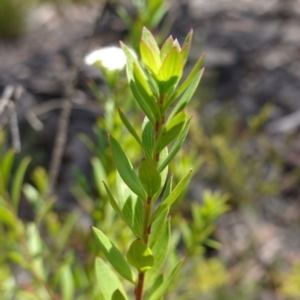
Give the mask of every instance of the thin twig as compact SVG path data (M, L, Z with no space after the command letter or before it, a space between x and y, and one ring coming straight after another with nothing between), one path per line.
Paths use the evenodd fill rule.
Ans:
M12 144L14 149L18 154L21 150L21 145L19 129L17 115L15 107L15 103L14 105L13 101L10 101L8 105L10 118L9 122L10 124L10 133L11 131Z
M5 112L8 107L9 103L14 91L14 87L11 85L9 85L5 87L5 88L0 99L0 117L4 111ZM7 115L4 115L4 120L3 118L2 123L0 119L0 129L4 127L8 121L9 119L9 114L5 114Z
M49 100L44 103L38 105L29 110L26 114L26 118L29 123L36 131L41 131L44 127L44 126L42 122L39 118L40 116L45 114L53 110L59 109L63 109L64 100L66 100L62 98L60 99L55 98L57 99ZM73 100L72 109L77 109L90 111L94 113L100 114L103 112L102 111L99 105L93 101L89 101L87 100L82 103L75 103Z
M4 118L0 124L0 129L2 128L9 122L12 140L13 147L17 153L21 151L21 145L18 121L16 110L16 105L21 96L23 92L23 88L20 86L15 87L11 85L9 85L5 87L3 94L0 100L0 115L6 111L8 112L4 117ZM15 102L11 99L14 98Z

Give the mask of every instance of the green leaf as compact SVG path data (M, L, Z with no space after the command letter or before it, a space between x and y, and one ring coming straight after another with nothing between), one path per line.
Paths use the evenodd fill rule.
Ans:
M147 94L148 98L149 97L153 96L152 90L151 90L147 81L147 78L144 72L138 63L139 62L134 62L133 67L133 73L136 84L138 82L140 86L139 90L141 91L142 89L143 93L143 94Z
M190 84L181 98L178 102L173 110L170 115L167 122L173 118L176 114L185 108L190 101L196 90L198 86L204 71L204 69L202 69L193 79ZM165 107L164 110L165 110L173 103L170 101L167 102Z
M151 122L148 122L150 121L146 119L144 122L142 132L142 143L144 152L147 159L152 159L153 155L154 145L154 128Z
M151 197L160 189L161 185L161 179L160 175L155 166L154 162L150 160L143 160L140 165L139 172L139 179L147 193L147 195Z
M154 262L154 260L152 252L150 248L143 242L139 239L137 239L131 244L126 256L129 263L133 266L140 272L144 272L148 270L153 266Z
M31 266L35 271L41 279L45 280L46 279L46 275L45 270L43 264L42 254L43 252L43 242L36 224L32 223L31 223L27 225L26 232L26 236L27 240L28 250L30 254L33 259Z
M176 266L174 268L167 279L151 294L147 300L159 300L164 296L171 284L177 274L178 273L183 262L183 260L180 260Z
M183 110L182 112L169 121L164 128L162 133L159 137L157 141L155 149L158 153L172 142L180 133L186 122L186 114Z
M73 277L73 274L70 265L64 265L61 271L60 284L61 288L62 300L73 300L75 295L75 285Z
M30 292L19 290L20 291L16 291L16 299L31 300L41 300L41 297L38 295L36 295L31 292Z
M161 61L165 61L164 60L173 47L173 43L174 41L172 36L170 36L164 43L161 49L160 53Z
M122 212L119 207L117 202L114 198L112 194L104 181L103 182L104 186L106 191L111 205L116 212L122 220L123 219L124 219L123 213Z
M116 165L116 167L121 177L131 190L142 199L146 201L147 195L144 189L139 180L137 175L133 169L132 165L119 144L111 135L110 137L110 143L114 160Z
M156 41L154 37L150 31L145 27L143 27L141 39L143 41L150 47L153 53L156 58L156 60L160 61L160 59L158 58L160 54L160 51Z
M144 212L143 207L143 201L134 194L123 181L118 172L117 173L116 179L117 185L117 202L123 216L123 219L132 230L134 234L138 237L142 237L143 216Z
M58 251L62 251L66 246L69 238L79 218L80 214L81 213L77 210L74 211L68 215L67 220L65 221L57 234L56 239L56 246Z
M91 160L94 181L98 192L100 196L104 196L105 194L105 189L104 189L102 184L101 183L102 181L107 180L107 178L105 170L99 158L97 157L93 157Z
M166 224L167 222L167 218L169 211L169 209L168 209L160 215L152 224L151 229L151 233L149 237L149 247L152 248L153 246L159 238L163 230L165 222Z
M151 110L152 114L155 116L156 120L159 120L161 116L160 110L159 109L152 92L145 78L145 76L142 72L142 70L137 67L137 64L134 64L134 77L136 86L141 96L147 105Z
M170 81L171 78L175 78L179 79L182 75L183 68L182 67L182 61L181 57L180 52L177 47L172 46L172 48L166 56L159 70L158 75L158 80L161 82L166 82Z
M181 180L174 189L171 193L160 205L151 217L150 220L149 224L150 224L162 213L170 207L179 196L185 187L191 175L192 170L190 170Z
M151 269L147 272L146 277L146 284L147 284L151 285L155 279L159 274L160 273L168 255L169 250L170 238L170 219L164 223L162 228L162 232L161 233L154 244L152 248L152 250L154 258L154 264Z
M177 99L187 88L191 83L191 82L194 78L199 72L203 65L205 56L203 55L202 55L194 66L191 72L190 73L184 81L179 87L173 95L170 100L171 103L173 103L175 99Z
M0 206L0 223L4 224L10 227L10 228L14 228L16 225L16 220L14 214L7 208L1 205Z
M111 300L125 300L127 299L119 289L117 289L113 294Z
M34 170L31 177L33 182L37 188L41 195L45 195L47 193L48 189L49 181L47 171L42 167L38 167L34 169Z
M132 270L126 261L124 257L115 246L106 236L102 231L92 226L92 230L100 247L101 250L111 264L118 273L124 278L133 283L135 283L136 279L134 274ZM114 290L116 289L115 287Z
M164 279L163 274L160 274L156 279L151 287L148 291L145 297L145 300L148 300L151 296L163 283ZM148 273L147 274L148 276Z
M182 47L181 53L183 66L185 65L188 58L189 52L190 52L191 44L193 34L193 30L192 28L186 37Z
M172 173L166 185L163 196L162 197L162 201L163 201L169 196L172 191L173 178L173 174Z
M11 197L12 201L15 211L18 211L18 207L21 193L22 185L25 173L30 161L30 159L29 157L25 157L20 164L17 170L13 180L11 192Z
M25 270L29 270L31 269L31 265L22 254L16 251L11 251L9 252L8 252L7 256L12 262L25 269Z
M121 293L124 298L114 298L117 299L127 299L125 291L123 286L118 278L108 265L100 258L96 258L95 265L95 269L97 281L97 291L102 295L103 299L104 300L109 300L113 299L113 296L116 290L117 290Z
M158 192L160 193L164 186L166 182L168 174L168 166L167 166L162 170L158 169L161 175L161 190ZM168 149L166 146L160 153L158 165L159 166L165 161L168 156Z
M145 65L154 76L156 76L158 73L160 66L161 62L155 59L154 54L152 51L152 50L144 41L140 41L140 51L142 60Z
M15 152L13 149L9 149L2 159L2 162L0 166L0 175L2 175L0 179L0 186L3 185L3 189L6 190L7 188L8 181L10 177L13 164L15 156Z
M120 109L119 107L118 109L119 115L123 123L127 129L132 135L140 145L141 146L142 146L142 142L140 138L134 128L131 124L130 122L125 115Z
M123 50L127 60L126 69L126 70L128 81L129 82L133 81L134 78L133 73L133 67L134 63L138 63L136 58L133 53L124 43L120 42L120 45Z
M186 123L184 127L180 133L167 157L166 158L160 165L159 163L158 171L161 172L169 163L178 152L186 137L189 129L191 118L186 122Z
M153 114L151 109L145 101L140 93L136 84L132 79L129 84L132 92L138 104L143 111L147 117L152 123L153 124L155 124L155 118Z
M151 33L148 29L144 27L142 31L142 35L140 43L140 51L142 59L146 66L155 74L157 74L161 64L160 53L160 51L157 44L155 39Z
M148 17L148 19L145 24L148 24L148 27L151 28L158 28L159 24L162 20L163 18L166 14L168 10L168 7L166 1L162 0L150 0L148 11L150 13L147 13ZM150 3L154 3L152 2L156 2L156 7L153 7L155 6Z

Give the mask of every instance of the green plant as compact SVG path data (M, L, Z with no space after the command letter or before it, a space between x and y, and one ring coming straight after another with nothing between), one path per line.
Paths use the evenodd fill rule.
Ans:
M132 3L136 11L136 14L134 18L130 16L130 15L122 4L117 7L117 11L122 19L126 25L129 31L130 44L138 51L139 40L144 26L152 30L157 28L167 13L168 7L165 0L132 0ZM160 30L161 33L164 30ZM167 23L164 24L167 25Z
M163 297L180 268L182 260L177 262L168 276L164 277L162 273L162 268L168 254L168 247L170 236L170 221L168 217L169 208L178 197L188 182L191 174L191 169L174 188L171 177L168 173L168 166L170 162L178 152L187 135L191 119L187 115L184 110L192 97L203 74L201 57L183 83L179 84L191 45L192 30L187 36L182 47L172 37L168 38L160 49L150 31L144 27L140 43L141 62L137 60L127 46L121 43L127 58L127 76L130 88L139 106L145 115L141 128L140 136L120 108L119 111L120 117L124 125L140 146L143 151L137 174L118 141L112 136L108 137L117 172L117 186L118 194L115 198L107 185L103 182L108 195L111 206L131 230L135 238L129 247L125 258L117 248L101 230L93 227L93 231L101 251L117 273L135 286L135 299L159 299ZM103 260L99 258L96 261L96 271L102 291L102 298L107 299L128 299L126 292L118 278L109 268ZM138 275L133 271L132 266L137 270ZM107 280L104 280L104 269ZM144 288L151 286L148 290Z
M10 0L0 0L0 37L9 37L19 35L23 33L24 31L26 20L26 14L28 11L28 7L31 3L30 1Z

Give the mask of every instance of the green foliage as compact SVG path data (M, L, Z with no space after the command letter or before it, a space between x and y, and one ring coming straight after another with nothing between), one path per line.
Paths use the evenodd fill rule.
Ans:
M9 37L19 35L23 33L24 31L26 20L26 14L28 11L28 6L30 5L30 1L8 0L0 0L0 37Z
M290 272L280 276L280 291L284 296L289 298L290 299L298 299L300 296L300 264L296 263Z
M123 5L119 5L117 11L129 30L130 44L137 48L137 46L139 43L142 31L144 26L150 29L156 29L162 21L166 14L168 10L168 6L165 0L132 0L132 3L136 11L136 17L132 18L126 10ZM169 26L168 22L163 22L165 23L164 27L166 27L160 31L166 31Z
M170 238L170 223L167 218L170 207L183 192L191 175L191 169L173 189L171 176L163 193L163 189L168 176L168 165L180 149L186 137L191 120L183 110L190 100L201 77L200 64L197 64L197 73L184 82L183 92L187 90L174 112L170 107L177 100L174 96L182 75L184 64L187 58L192 33L190 32L185 42L183 51L177 41L170 37L160 51L155 39L149 30L144 27L140 41L141 62L136 58L125 44L120 43L127 58L126 66L128 83L137 103L145 116L144 121L140 126L140 130L136 130L123 112L119 110L121 121L138 144L145 155L139 164L138 175L122 147L113 136L109 137L111 152L117 171L117 197L116 200L106 184L109 201L116 212L127 224L136 238L127 251L127 260L139 273L137 283L133 279L130 267L126 264L121 253L100 230L92 228L102 252L117 272L122 276L135 284L135 295L137 300L143 299L145 293L148 299L161 299L167 291L179 270L182 261L175 263L173 269L164 281L161 276L161 271L168 254ZM154 202L163 197L158 207L154 210ZM154 284L148 294L144 288L151 285L151 280ZM152 226L155 239L152 238ZM167 115L169 119L165 122Z

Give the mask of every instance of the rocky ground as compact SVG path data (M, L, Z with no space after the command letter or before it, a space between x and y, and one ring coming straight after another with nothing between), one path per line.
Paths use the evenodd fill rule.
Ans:
M181 40L192 27L195 33L194 46L191 55L191 62L197 59L200 53L206 52L206 78L204 82L212 88L210 99L206 99L207 105L219 107L229 103L244 119L257 113L266 102L273 103L273 113L264 130L278 141L288 168L296 169L300 163L300 141L299 137L300 117L300 0L270 0L266 1L250 0L217 0L213 1L197 0L173 1L169 16L175 20L170 32ZM25 91L17 106L18 117L23 149L29 153L33 147L39 147L41 155L35 161L48 167L57 126L59 112L72 67L72 62L82 55L81 45L93 27L101 3L97 7L72 6L58 13L56 8L47 3L31 12L28 34L20 38L0 41L0 90L10 84L21 84ZM299 207L300 195L299 188L294 187L286 194L256 204L256 215L244 209L231 212L221 219L218 236L224 246L223 257L235 269L241 267L240 257L246 257L249 270L242 275L250 280L254 278L262 282L266 287L258 299L265 300L282 299L276 291L276 280L270 275L275 261L279 258L288 264L299 259ZM67 209L73 206L74 198L65 186L72 180L71 166L75 164L85 172L89 173L89 153L83 144L77 139L77 132L84 132L91 136L91 125L101 113L101 109L88 91L86 80L91 77L101 84L101 75L83 65L79 68L78 81L75 87L74 108L71 114L70 128L57 188L60 206ZM112 7L106 7L94 36L86 51L106 45L115 44L126 35L126 28L114 11ZM43 124L40 128L28 114L32 109L36 112ZM294 137L289 145L284 144L283 134L288 134Z

